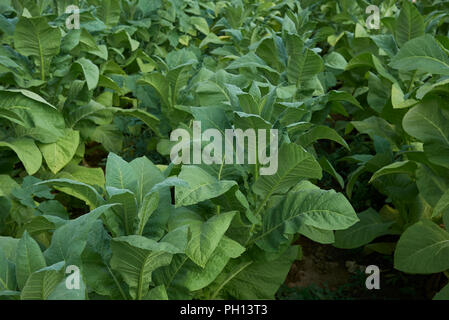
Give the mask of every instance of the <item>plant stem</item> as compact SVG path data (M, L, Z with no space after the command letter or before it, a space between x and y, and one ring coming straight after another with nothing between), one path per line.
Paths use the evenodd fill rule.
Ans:
M408 93L410 93L412 91L413 85L416 79L416 77L418 70L416 70L413 75L412 80L411 78L411 82L408 89Z

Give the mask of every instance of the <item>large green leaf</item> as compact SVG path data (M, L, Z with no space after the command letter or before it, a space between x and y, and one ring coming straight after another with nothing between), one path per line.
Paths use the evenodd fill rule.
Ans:
M426 35L411 40L402 47L400 51L391 61L390 66L401 71L410 71L417 70L422 72L431 73L439 75L449 75L449 58L434 38L430 35Z
M144 85L148 85L154 88L160 97L164 105L168 108L172 107L172 104L170 98L170 88L169 83L165 77L162 74L158 73L154 73L150 74L147 74L139 80L139 83Z
M74 165L73 162L67 165L57 176L58 179L65 179L74 180L83 183L102 188L104 188L105 182L105 178L104 173L102 168L91 168L80 165Z
M4 237L0 236L0 250L4 250L3 251L5 258L15 263L16 251L16 249L20 240L15 238L9 237Z
M107 190L109 197L108 203L113 204L117 204L119 205L112 209L122 221L125 235L129 235L133 234L135 227L135 223L137 218L138 210L138 206L135 194L128 190L118 189L111 187L107 187Z
M298 247L289 247L281 256L274 260L270 261L252 259L247 256L232 260L226 267L223 273L217 279L211 287L211 298L214 299L219 297L225 299L250 300L258 300L262 299L269 300L274 299L274 295L285 280L293 262L298 257Z
M443 214L449 211L447 211L449 208L449 188L443 195L437 203L434 209L433 217L434 216L438 216Z
M299 144L305 147L307 147L318 140L325 139L334 141L338 143L344 147L349 150L350 149L348 145L344 139L333 129L329 127L325 126L314 126L311 130L301 135L298 140Z
M95 4L97 7L97 17L101 19L105 24L106 26L110 27L114 27L119 22L120 18L121 7L120 4L120 0L91 0L90 2Z
M148 221L150 217L157 208L159 204L159 193L155 192L154 193L150 193L145 196L143 200L142 204L138 212L138 220L139 220L137 228L137 234L142 236L144 228Z
M301 53L295 53L289 58L287 70L287 76L290 83L300 86L305 82L309 80L313 77L321 72L324 68L324 64L322 58L313 51L309 49L305 49L305 51Z
M40 96L33 92L25 90L20 90L11 89L7 90L0 90L0 110L6 110L10 113L13 113L16 121L12 121L20 126L18 132L25 136L25 135L35 139L43 143L52 143L63 137L65 125L64 119L61 113L52 105Z
M74 220L71 220L56 230L53 235L51 245L44 253L47 262L52 263L63 260L68 264L81 265L81 259L80 257L86 245L89 233L96 222L101 223L99 219L104 212L115 205L104 205L94 210L90 213L82 216Z
M95 189L91 186L84 183L66 179L52 179L54 180L49 180L38 183L37 185L46 185L51 186L60 191L67 194L77 198L85 202L92 210L102 205L105 201Z
M112 108L107 109L113 111L117 114L125 116L132 117L139 119L142 121L152 130L158 135L161 135L160 130L159 132L160 119L153 115L143 110L137 109L128 109Z
M179 249L170 243L162 242L157 242L151 239L139 236L128 236L126 237L119 237L112 240L111 245L112 252L111 267L121 275L130 288L130 294L133 299L141 300L147 294L152 277L152 272L158 268L164 266L169 265L174 254L183 253ZM187 239L187 232L185 236Z
M65 263L62 261L47 267L43 268L33 273L28 279L21 293L21 300L47 300L50 295L62 280L64 276L64 269Z
M441 98L432 97L424 100L416 106L411 109L403 118L403 125L404 129L407 133L423 142L424 142L424 150L428 159L436 164L449 168L449 162L448 158L449 154L449 129L447 125L449 118L449 111L441 107L446 102Z
M285 193L302 179L310 178L315 179L320 179L322 176L322 171L320 165L313 156L300 146L292 143L288 144L283 144L280 149L278 157L279 167L277 173L271 176L261 176L254 185L253 188L254 192L268 199L272 194Z
M119 281L118 275L113 272L109 264L112 253L110 249L110 245L111 237L102 224L96 223L89 234L85 248L81 256L83 274L86 285L98 294L102 296L108 296L114 299L127 299L128 296L125 293L122 287L124 284Z
M137 192L135 193L139 204L143 202L144 197L148 194L155 185L163 181L164 177L162 173L149 159L145 157L141 157L133 160L130 164L137 176Z
M217 215L205 222L193 224L190 225L190 229L192 233L192 237L188 243L186 251L186 255L199 266L204 267L217 247L220 241L229 227L236 213L237 212L228 212Z
M23 164L28 174L31 175L35 174L40 168L42 164L42 155L39 149L36 145L33 139L27 138L18 138L5 141L0 141L0 148L4 147L13 150L17 155Z
M22 16L16 26L14 37L14 44L17 51L23 55L28 56L36 57L36 64L40 67L41 79L45 81L45 77L48 72L50 64L52 58L59 53L61 41L61 32L58 28L52 27L49 25L45 17L34 17L30 18Z
M332 190L328 191L315 187L311 188L301 188L295 192L291 192L276 206L264 213L263 218L263 228L255 237L251 242L256 242L258 246L265 250L273 252L277 252L281 245L291 241L292 236L298 232L303 224L323 230L341 230L346 229L358 222L359 220L354 210L348 200L342 195Z
M221 240L216 249L210 257L204 268L197 265L185 255L178 255L173 258L172 263L168 266L155 271L153 279L157 284L163 283L166 287L171 299L184 298L187 291L193 292L205 288L213 282L223 270L231 258L237 258L246 250L241 245L225 236Z
M206 200L215 198L225 193L237 184L235 181L220 181L206 172L206 171L196 166L183 166L181 172L178 177L188 182L190 186L186 187L180 186L175 188L175 195L176 207L185 206L196 204Z
M425 25L423 17L420 14L417 8L411 3L407 1L403 1L402 4L401 12L397 20L396 25L395 35L397 43L401 46L410 40L424 35L425 31Z
M410 227L404 232L399 241L396 248L394 258L394 265L396 269L404 272L416 274L428 274L442 272L449 269L449 233L431 221L426 220L422 220Z
M58 284L55 287L47 298L47 300L69 301L72 300L85 300L87 291L86 290L86 286L82 277L80 275L79 284L79 289L67 289L66 279L64 279Z
M15 271L15 267L14 263L10 261L2 248L0 246L0 291L15 291L17 285Z
M394 222L383 221L378 213L371 208L358 215L359 222L345 230L340 230L335 233L335 245L337 248L350 249L358 248L369 243L376 238L386 234L393 223Z
M65 135L55 143L47 144L40 144L39 147L46 162L50 170L55 174L56 174L66 166L74 157L80 143L80 139L79 132L71 129L65 129Z
M364 134L368 134L373 141L376 135L387 140L395 150L400 142L400 137L396 131L396 127L384 119L376 116L372 116L372 117L365 119L362 121L353 121L351 122L354 126L359 132Z
M72 66L72 70L76 72L79 71L83 73L89 90L92 90L96 88L98 84L99 80L99 70L97 66L91 61L89 59L83 58L78 59L80 60L75 61L73 65Z
M118 189L126 189L134 193L137 191L137 176L132 166L120 157L113 153L110 153L108 157L106 168L106 187L112 187Z
M45 259L38 244L36 242L26 231L22 237L19 243L17 248L16 259L16 270L17 282L20 289L23 288L29 276L36 271L46 267Z
M418 167L416 163L412 161L408 160L404 161L394 162L394 163L384 167L380 169L374 173L370 180L370 183L382 176L392 174L409 174L414 177L415 171L416 171Z

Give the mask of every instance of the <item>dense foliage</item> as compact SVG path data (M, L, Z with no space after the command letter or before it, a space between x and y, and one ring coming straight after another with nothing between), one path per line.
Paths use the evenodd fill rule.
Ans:
M301 258L301 248L295 243L299 234L320 243L348 249L364 246L384 254L394 254L394 268L407 273L431 274L449 271L449 114L447 99L449 91L449 4L439 0L397 1L192 0L1 0L0 9L0 297L6 299L273 299L294 261ZM279 133L279 168L275 175L259 175L259 164L174 165L170 160L170 132L181 127L191 132L193 121L200 121L203 129L277 129ZM374 3L380 10L380 29L368 29L366 7ZM80 7L80 28L68 29L66 8L72 4ZM80 289L70 290L66 284L66 271L74 266L81 271ZM436 296L449 299L449 285Z

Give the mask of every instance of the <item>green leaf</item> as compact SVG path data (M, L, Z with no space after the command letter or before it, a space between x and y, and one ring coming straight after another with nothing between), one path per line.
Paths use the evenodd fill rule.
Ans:
M429 205L435 208L437 204L442 197L449 188L449 181L447 178L436 172L435 172L428 167L424 165L420 164L416 172L416 185L418 188L420 194Z
M442 288L434 297L433 300L449 300L449 284Z
M343 138L333 129L329 127L325 126L314 126L312 129L302 135L298 139L298 143L304 147L307 147L318 140L325 139L331 140L337 142L348 150L350 150L349 146Z
M106 187L112 187L118 189L126 189L134 193L136 192L137 188L137 177L136 173L131 165L120 157L113 153L110 153L107 160L106 169Z
M358 214L359 222L345 230L340 230L335 233L335 247L345 249L352 249L360 247L369 243L378 237L385 235L389 233L389 229L394 222L383 221L378 212L370 208L362 213Z
M274 69L267 65L265 61L259 57L253 52L251 52L235 60L226 67L227 70L230 70L244 68L258 68L266 70L270 72L278 73ZM210 32L209 36L213 34L211 33Z
M382 113L383 110L390 97L389 86L383 81L378 76L371 72L369 72L368 84L369 88L367 99L369 106L378 113Z
M6 258L7 259L13 262L15 262L16 253L16 249L20 240L10 237L4 237L0 236L0 250L2 250Z
M15 271L15 267L14 263L10 261L2 248L0 246L0 292L5 290L8 291L15 291L17 286Z
M449 168L449 162L447 158L449 154L449 130L447 123L449 120L449 111L441 107L445 103L442 98L432 97L427 99L426 99L410 110L403 118L403 125L404 129L407 133L423 142L424 142L424 150L428 159L434 163Z
M79 199L85 202L92 210L98 207L104 203L103 199L94 188L84 183L66 179L54 179L52 180L44 181L37 184L38 185L46 185L51 186L60 191L67 194Z
M39 246L33 238L25 231L19 243L17 248L16 259L16 272L17 282L20 290L22 289L30 275L36 271L46 267L45 259L43 255Z
M145 300L169 300L166 289L164 285L161 285L151 289L148 293L144 299Z
M325 59L325 66L338 70L345 70L348 64L345 58L339 53L335 51L326 56Z
M0 110L6 109L9 113L13 113L15 117L19 119L18 123L21 127L22 135L31 137L43 143L54 143L64 135L65 122L61 113L52 105L45 100L40 96L30 91L9 89L10 90L0 90Z
M181 253L178 248L169 243L161 242L157 242L153 240L139 236L128 236L126 237L119 237L112 240L111 247L113 253L111 261L111 267L118 272L129 286L130 290L130 294L133 299L140 300L148 293L153 271L163 266L169 265L174 254Z
M254 185L253 189L255 193L268 199L273 194L285 193L302 179L308 178L317 179L322 179L322 174L321 167L314 157L303 148L300 146L293 143L288 144L283 144L279 151L279 167L277 173L271 176L261 176Z
M355 224L359 220L354 210L349 202L343 195L332 190L328 191L314 187L312 188L300 188L295 192L291 192L276 206L267 210L263 216L263 228L252 241L257 243L259 247L267 251L274 252L278 251L281 246L290 241L293 235L297 233L303 224L323 230L343 230L348 228Z
M21 300L47 300L50 295L62 280L64 276L64 269L63 269L65 265L64 260L48 267L43 268L33 273L28 279L21 293Z
M139 222L137 228L137 235L142 235L143 233L144 228L153 212L156 210L159 204L159 193L155 192L156 193L151 193L147 194L144 198L141 206L138 212L138 216Z
M148 85L154 88L162 101L167 108L172 107L172 105L170 101L170 88L169 83L162 74L158 73L154 73L150 74L147 74L142 77L138 82L139 84Z
M403 1L401 11L396 23L395 37L398 44L402 46L410 40L424 35L425 31L425 25L423 17L420 14L417 8L411 3L407 1Z
M109 196L108 203L113 204L117 204L117 206L112 209L121 220L123 224L125 235L131 235L134 231L135 227L135 223L137 216L138 207L136 198L134 193L128 190L124 189L118 189L111 187L107 187L107 192Z
M14 36L14 41L15 49L21 54L25 56L31 56L36 58L36 64L40 67L41 73L41 79L45 81L45 77L48 72L50 64L52 58L59 53L61 41L61 31L57 28L51 27L48 23L46 17L34 17L30 18L22 16L16 26Z
M398 83L394 83L392 86L391 100L394 109L398 109L409 108L419 102L413 99L405 99L404 94L401 88Z
M206 172L206 171L196 166L183 166L181 172L178 177L183 180L188 181L189 185L188 187L179 186L175 188L175 197L176 207L186 206L196 204L209 199L212 199L224 194L237 184L235 181L220 181Z
M311 79L318 74L324 69L324 64L322 58L313 51L309 49L305 49L305 50L302 54L296 53L289 58L287 70L287 75L289 82L298 86L302 86L305 82Z
M331 244L335 242L335 239L334 232L330 230L324 230L303 224L303 225L300 226L298 233L303 235L315 242L317 242L323 244Z
M212 291L211 296L212 300L218 297L225 299L246 300L272 300L287 276L292 264L296 259L298 255L298 247L289 247L281 256L274 260L268 261L261 259L257 261L244 257L231 261L226 267L223 273L211 287Z
M334 90L329 93L328 100L329 102L336 101L343 101L348 102L361 109L365 109L362 106L354 96L347 92L341 91L336 91Z
M197 265L184 255L178 255L174 257L172 263L168 266L155 271L153 279L158 284L164 283L169 293L170 299L176 299L183 296L188 291L193 292L205 288L215 280L227 265L231 258L237 258L246 250L240 244L225 236L224 235L216 249L210 257L204 268Z
M97 12L97 17L103 21L107 27L113 27L118 24L120 18L121 8L120 4L120 0L102 0L100 1L96 0L97 9L96 14Z
M351 122L358 131L363 134L368 134L373 141L375 136L381 137L387 140L392 146L394 151L397 147L397 146L401 140L396 130L395 126L388 123L385 119L378 117L373 116L362 121L353 121Z
M428 220L422 220L407 229L402 235L396 247L394 258L394 264L395 268L403 272L418 274L428 274L446 271L449 267L449 233L434 223Z
M77 181L82 183L89 184L93 186L97 186L104 189L105 182L105 178L104 173L102 168L91 168L79 165L74 165L73 163L69 163L57 176L58 179L65 179Z
M20 160L23 164L26 170L29 175L34 175L40 168L42 164L42 155L40 151L36 145L33 139L27 138L19 138L11 140L5 141L0 141L0 148L5 147L10 149L14 151L17 155Z
M128 297L124 292L123 287L125 284L118 280L118 275L113 272L109 264L112 253L110 249L110 245L111 237L104 227L101 223L95 223L89 234L86 245L81 256L83 276L87 286L101 296L107 296L113 299L122 299L126 300Z
M66 279L64 279L58 284L56 286L47 298L47 300L69 301L74 300L86 300L86 286L83 279L80 274L80 289L68 289L66 283Z
M204 223L190 225L192 236L188 244L186 251L186 255L199 266L204 267L217 247L220 241L229 227L236 213L237 212L228 212L213 217Z
M125 116L132 117L136 118L142 121L153 131L158 135L160 136L161 134L159 130L160 120L160 119L153 115L143 110L137 109L128 109L112 108L107 109L113 111L117 114Z
M64 260L69 265L71 264L81 266L81 255L86 245L89 233L96 222L101 223L99 219L104 212L115 205L104 205L94 210L88 214L86 214L74 220L69 221L55 231L53 235L51 245L44 253L47 262L52 263Z
M190 20L190 22L194 25L196 29L205 35L208 35L210 31L209 30L209 26L206 20L207 19L205 19L201 17L191 17Z
M324 171L328 173L337 180L337 181L343 190L344 189L345 183L343 178L335 169L332 165L327 158L323 157L321 158L320 158L319 162Z
M416 70L427 73L431 73L439 75L449 75L449 58L434 38L430 35L426 35L411 40L402 47L400 51L391 61L390 66L395 69L399 69L401 71L412 71Z
M443 195L435 206L434 211L432 216L435 217L439 216L445 213L445 212L449 212L449 211L447 211L449 208L449 188Z
M66 129L63 137L56 142L51 144L40 144L39 147L46 162L50 170L55 174L56 174L66 166L74 157L79 145L80 141L80 137L79 132L71 129Z
M72 69L74 70L78 70L82 72L83 72L87 85L89 90L92 90L96 88L98 84L99 80L99 70L97 66L91 61L85 58L81 58L74 62Z
M414 161L406 160L407 161L402 161L393 163L380 169L374 173L369 182L370 183L382 176L392 174L408 174L412 176L414 176L416 171L418 167L416 163Z
M146 157L142 157L133 160L130 165L136 173L137 179L137 192L135 193L139 204L143 202L144 197L150 192L155 185L161 183L164 179L164 177L160 170Z

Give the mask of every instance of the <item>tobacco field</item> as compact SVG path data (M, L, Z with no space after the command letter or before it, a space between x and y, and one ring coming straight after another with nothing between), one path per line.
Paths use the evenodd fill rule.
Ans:
M99 0L0 0L0 300L242 300L279 299L291 269L307 259L301 238L330 250L386 259L388 268L406 279L438 279L430 299L449 299L449 1L437 0ZM195 136L195 123L200 123L202 131L225 133L229 129L277 132L267 144L248 145L258 159L275 151L277 163L274 174L262 174L267 161L225 161L224 152L212 163L176 163L170 158L177 143L170 137L177 128Z

